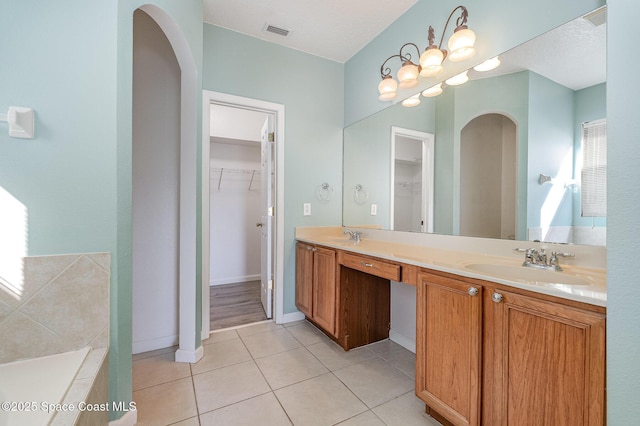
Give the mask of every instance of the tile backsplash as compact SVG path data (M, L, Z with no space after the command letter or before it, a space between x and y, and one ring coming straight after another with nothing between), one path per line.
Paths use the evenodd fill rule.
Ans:
M24 257L23 262L23 278L22 283L9 286L0 281L0 363L55 354L78 349L88 346L95 348L106 348L109 344L109 315L110 253L90 253L84 254Z

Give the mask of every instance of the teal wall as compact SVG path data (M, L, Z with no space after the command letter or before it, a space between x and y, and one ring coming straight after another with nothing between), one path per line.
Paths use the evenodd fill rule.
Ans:
M28 211L28 255L40 255L91 252L111 252L111 305L110 400L130 402L131 394L131 98L132 13L143 2L98 0L94 1L65 0L58 2L0 0L0 39L5 40L0 63L0 111L6 111L9 105L32 107L36 113L36 136L34 140L9 139L6 123L0 123L0 186L25 205ZM183 1L158 0L147 2L164 8L182 30L193 52L197 68L201 69L202 23L202 4L195 0ZM122 413L112 413L113 419Z
M382 111L373 118L362 120L344 129L344 164L349 166L344 168L343 177L344 196L343 201L343 223L350 226L357 225L379 225L384 229L390 229L390 176L391 154L390 143L392 126L429 133L435 133L435 99L423 99L420 105L410 108L397 105ZM357 203L354 198L355 187L359 184L369 193L366 202ZM377 204L377 216L370 216L370 204Z
M608 190L607 247L608 280L607 351L607 395L608 425L636 425L640 416L640 367L638 360L640 348L640 287L637 280L640 275L640 264L637 260L640 232L639 198L633 186L640 181L640 151L637 147L637 136L640 132L640 121L637 116L640 105L636 94L640 93L640 82L637 78L637 70L640 65L640 57L635 49L633 40L629 39L629 29L637 24L637 18L640 14L640 3L632 0L608 0L607 71Z
M527 203L529 207L527 218L527 227L572 226L572 193L564 188L564 183L559 183L539 185L539 177L541 173L559 180L573 178L574 118L574 91L558 84L533 72L529 72L529 108L527 192Z
M343 97L343 68L342 64L283 47L205 23L204 28L204 48L203 89L282 104L285 106L284 247L284 314L295 312L295 253L294 238L296 226L340 225L342 208L342 161ZM319 202L314 195L316 188L324 182L329 183L334 191L330 202ZM312 203L312 216L302 216L304 202Z

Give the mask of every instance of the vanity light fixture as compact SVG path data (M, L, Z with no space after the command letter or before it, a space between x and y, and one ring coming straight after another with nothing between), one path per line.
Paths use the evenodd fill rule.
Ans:
M496 56L496 57L489 59L482 63L474 67L474 70L479 72L483 72L490 71L497 68L500 64L501 63L499 57Z
M382 80L378 85L379 99L384 101L393 99L397 94L397 88L401 89L415 87L418 83L418 74L423 77L432 77L442 72L444 59L448 57L452 61L461 61L472 57L475 53L474 47L476 38L475 33L467 27L468 12L465 6L458 6L450 14L445 24L439 44L435 45L435 33L433 27L429 25L428 34L429 44L421 56L420 51L414 43L407 43L402 46L399 54L393 55L385 60L380 68L380 72ZM460 14L456 21L456 27L447 44L449 51L442 49L442 45L447 28L452 18L458 10ZM402 65L398 73L398 83L392 78L390 68L386 67L387 62L396 57L400 59ZM413 64L411 54L402 52L409 46L413 46L417 51L419 58L419 65Z
M412 56L410 52L406 52L407 48L414 47L419 57L419 48L413 43L406 43L400 49L399 53L391 56L384 61L380 68L380 72L382 79L378 86L380 100L390 100L396 97L398 88L405 89L415 87L418 83L417 79L421 69L419 66L412 62ZM394 58L399 58L402 65L397 74L398 82L391 76L391 69L385 65Z

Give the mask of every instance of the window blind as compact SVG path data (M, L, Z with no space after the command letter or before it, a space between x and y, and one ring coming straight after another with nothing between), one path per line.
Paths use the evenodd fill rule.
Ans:
M604 119L582 124L582 149L583 159L581 177L581 215L584 217L606 217L606 191L607 183L606 179L607 171L607 129L606 120Z

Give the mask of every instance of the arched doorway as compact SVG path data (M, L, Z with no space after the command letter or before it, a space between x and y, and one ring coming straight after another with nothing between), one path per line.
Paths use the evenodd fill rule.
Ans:
M516 239L517 191L517 141L516 124L506 115L491 113L474 118L461 130L460 148L460 235L477 237L511 239Z

